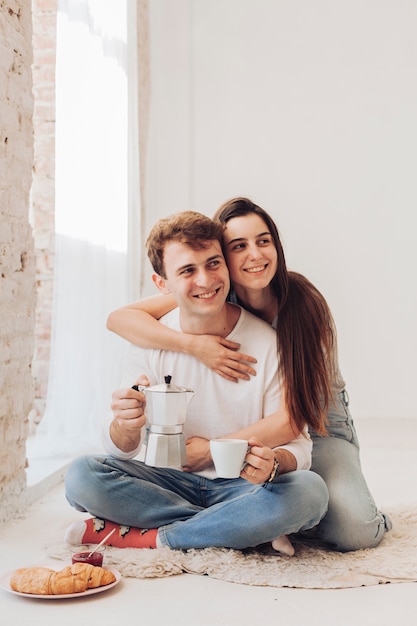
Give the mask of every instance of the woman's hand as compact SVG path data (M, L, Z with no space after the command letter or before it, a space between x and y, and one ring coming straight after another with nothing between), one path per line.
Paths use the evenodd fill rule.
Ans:
M250 448L246 456L245 461L246 464L242 471L240 476L249 482L255 484L261 484L268 481L271 475L273 469L275 457L274 452L270 447L264 446L257 438L249 438L248 443Z
M258 362L254 357L237 352L241 345L216 335L193 335L190 343L188 352L194 356L217 374L230 381L235 382L239 380L249 380L251 376L256 375L256 371L248 364Z

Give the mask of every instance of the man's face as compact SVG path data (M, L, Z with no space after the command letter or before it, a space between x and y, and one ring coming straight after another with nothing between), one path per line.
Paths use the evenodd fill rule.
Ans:
M195 250L186 244L173 241L166 244L164 252L164 264L167 278L156 277L155 282L161 291L171 292L180 308L182 315L203 316L214 316L223 308L230 286L229 275L219 241L206 241L207 248Z

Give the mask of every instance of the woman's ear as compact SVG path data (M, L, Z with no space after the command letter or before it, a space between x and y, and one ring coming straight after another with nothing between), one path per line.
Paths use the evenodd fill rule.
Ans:
M156 287L164 294L169 294L170 290L166 284L166 282L164 278L157 274L152 274L152 279Z

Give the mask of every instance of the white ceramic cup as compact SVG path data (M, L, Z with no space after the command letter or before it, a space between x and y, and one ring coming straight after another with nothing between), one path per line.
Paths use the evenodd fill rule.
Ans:
M210 449L217 475L217 477L228 478L235 478L239 477L241 472L248 449L248 444L247 440L239 439L225 439L218 439L210 440Z

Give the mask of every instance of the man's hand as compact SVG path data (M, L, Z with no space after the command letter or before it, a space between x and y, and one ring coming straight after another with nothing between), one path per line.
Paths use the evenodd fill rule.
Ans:
M296 460L293 454L287 450L278 448L275 452L270 447L264 446L257 438L251 438L247 441L250 448L245 459L246 464L241 473L241 477L254 484L261 484L269 480L274 464L275 457L280 462L280 474L295 470L297 466Z
M213 464L210 451L210 445L209 440L199 437L191 437L186 442L186 448L187 460L186 464L182 469L187 472L193 472L202 471Z
M139 445L142 427L146 424L146 418L144 411L146 403L144 393L131 388L124 388L113 392L111 406L114 418L110 426L110 435L113 442L117 447L125 452L129 452L135 449ZM149 383L146 378L142 377L137 384L148 385Z

